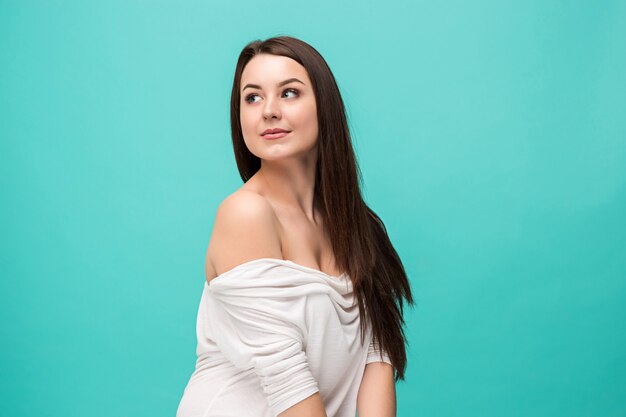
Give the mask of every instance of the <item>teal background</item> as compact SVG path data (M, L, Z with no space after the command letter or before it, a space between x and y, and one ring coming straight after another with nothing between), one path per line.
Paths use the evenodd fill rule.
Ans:
M229 139L229 96L237 55L248 41L283 34L299 37L317 48L332 68L343 94L363 175L366 201L384 220L410 277L417 306L406 311L409 361L406 380L397 384L398 416L626 416L626 49L626 1L583 2L549 1L504 2L480 1L313 2L0 1L0 88L1 280L0 415L13 416L173 416L195 363L195 321L204 279L204 256L218 203L241 185Z

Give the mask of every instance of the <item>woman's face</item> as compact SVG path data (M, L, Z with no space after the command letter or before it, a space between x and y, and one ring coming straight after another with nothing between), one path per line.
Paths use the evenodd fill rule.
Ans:
M253 154L262 159L272 160L305 155L316 149L318 134L317 107L312 85L305 68L293 59L287 57L268 54L259 54L252 58L243 70L240 88L240 113L241 127L246 145ZM286 135L276 138L263 135L264 131L277 128L289 131Z

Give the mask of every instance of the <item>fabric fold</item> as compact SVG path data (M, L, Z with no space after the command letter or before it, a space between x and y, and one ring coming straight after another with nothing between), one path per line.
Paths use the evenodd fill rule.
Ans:
M347 274L333 276L288 260L261 258L237 266L205 283L197 319L197 362L178 409L176 417L275 417L292 406L318 392L323 400L327 415L337 417L354 417L356 410L356 399L366 363L381 361L391 363L385 351L375 348L372 339L371 327L367 326L367 336L362 345L359 331L360 317L350 278Z
M208 286L211 296L206 299L207 316L211 318L209 325L213 339L226 358L241 370L252 370L259 378L273 414L277 415L303 399L319 391L318 385L312 373L304 350L306 327L304 320L307 296L319 293L341 295L329 285L350 287L347 281L342 282L323 273L313 274L308 271L295 271L275 263L267 264L252 262L243 264L213 279ZM337 282L330 283L331 278Z
M374 343L373 336L372 340L369 346L367 356L366 364L377 362L384 362L392 365L391 361L386 350L382 348L377 344Z
M259 378L273 413L277 415L302 399L318 391L317 383L310 370L305 353L302 348L303 338L296 325L280 315L273 315L271 302L239 304L227 299L212 299L207 302L207 314L214 318L210 324L214 340L226 358L241 370L253 370Z

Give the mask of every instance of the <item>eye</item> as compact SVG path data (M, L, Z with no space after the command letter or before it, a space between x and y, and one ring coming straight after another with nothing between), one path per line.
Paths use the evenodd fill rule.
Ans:
M294 96L299 96L299 92L297 89L291 88L289 88L285 90L284 89L283 93L292 93L296 95ZM257 93L252 93L248 95L247 95L244 100L248 103L252 103L251 98L259 95L255 94Z
M298 90L291 88L287 89L283 92L291 92L295 93L296 96L300 95L299 94Z
M254 96L258 96L256 95L258 94L252 93L250 94L245 97L245 101L249 103L250 103L250 98Z

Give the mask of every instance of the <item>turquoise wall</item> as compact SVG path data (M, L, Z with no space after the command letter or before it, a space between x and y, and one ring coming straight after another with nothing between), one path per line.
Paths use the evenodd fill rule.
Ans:
M173 416L195 362L195 321L204 279L204 256L218 203L241 185L229 139L229 93L237 55L247 41L283 34L299 37L317 47L334 71L347 106L369 205L383 218L411 279L417 306L406 313L410 357L406 380L397 384L398 416L569 416L626 416L626 47L626 2L494 1L289 2L38 1L0 1L0 89L1 281L0 414L8 416Z

